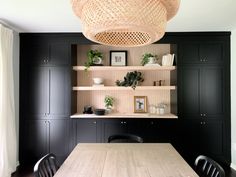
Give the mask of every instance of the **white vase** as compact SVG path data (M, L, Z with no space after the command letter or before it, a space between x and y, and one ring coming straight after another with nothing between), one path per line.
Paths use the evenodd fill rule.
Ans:
M105 114L109 114L112 113L112 109L110 108L111 109L107 108L106 108L105 112L107 113Z
M102 58L100 57L94 57L93 59L93 63L96 64L102 64Z
M149 57L148 65L149 64L155 64L156 62L156 58L154 57Z

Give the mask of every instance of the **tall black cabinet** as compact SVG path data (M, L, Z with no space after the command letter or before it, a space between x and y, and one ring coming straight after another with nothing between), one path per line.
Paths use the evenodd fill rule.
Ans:
M230 114L230 84L229 80L230 76L230 72L229 67L230 63L229 50L229 36L217 36L192 36L181 41L178 46L179 47L178 68L178 110L180 122L180 142L182 142L181 149L186 152L185 155L191 162L198 154L205 154L217 160L227 163L230 158ZM188 152L189 148L193 151Z
M64 42L56 41L59 39L51 37L45 38L38 36L25 37L27 38L21 37L21 46L20 57L21 67L20 85L21 83L20 92L20 159L21 163L33 163L41 157L49 152L57 155L60 163L67 157L69 150L70 140L68 139L69 135L70 119L69 121L70 109L70 45Z

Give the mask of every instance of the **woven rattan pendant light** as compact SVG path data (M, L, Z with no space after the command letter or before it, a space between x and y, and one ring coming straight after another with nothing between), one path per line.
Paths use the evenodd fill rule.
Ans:
M162 38L165 32L167 21L173 17L177 12L180 4L180 0L71 0L73 9L76 15L81 19L83 27L83 33L85 37L91 40L105 45L127 47L132 47L146 45L150 44Z

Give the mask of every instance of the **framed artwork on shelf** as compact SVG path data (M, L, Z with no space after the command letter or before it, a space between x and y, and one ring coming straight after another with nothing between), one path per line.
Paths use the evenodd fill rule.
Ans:
M110 51L110 66L127 66L127 51Z
M147 97L145 96L134 96L134 113L146 113L147 111Z

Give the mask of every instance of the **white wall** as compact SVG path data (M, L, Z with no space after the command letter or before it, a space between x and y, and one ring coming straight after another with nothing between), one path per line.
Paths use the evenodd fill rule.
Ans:
M232 161L232 166L235 170L236 168L236 30L234 30L233 32L232 30L231 41L231 141L232 145L231 147L232 155L231 153Z
M18 144L17 142L18 148L17 148L19 151L19 33L15 32L14 31L13 44L13 65L14 87L15 109L16 127L17 136ZM17 152L18 157L19 156L19 152ZM18 161L20 160L18 159L17 159Z

